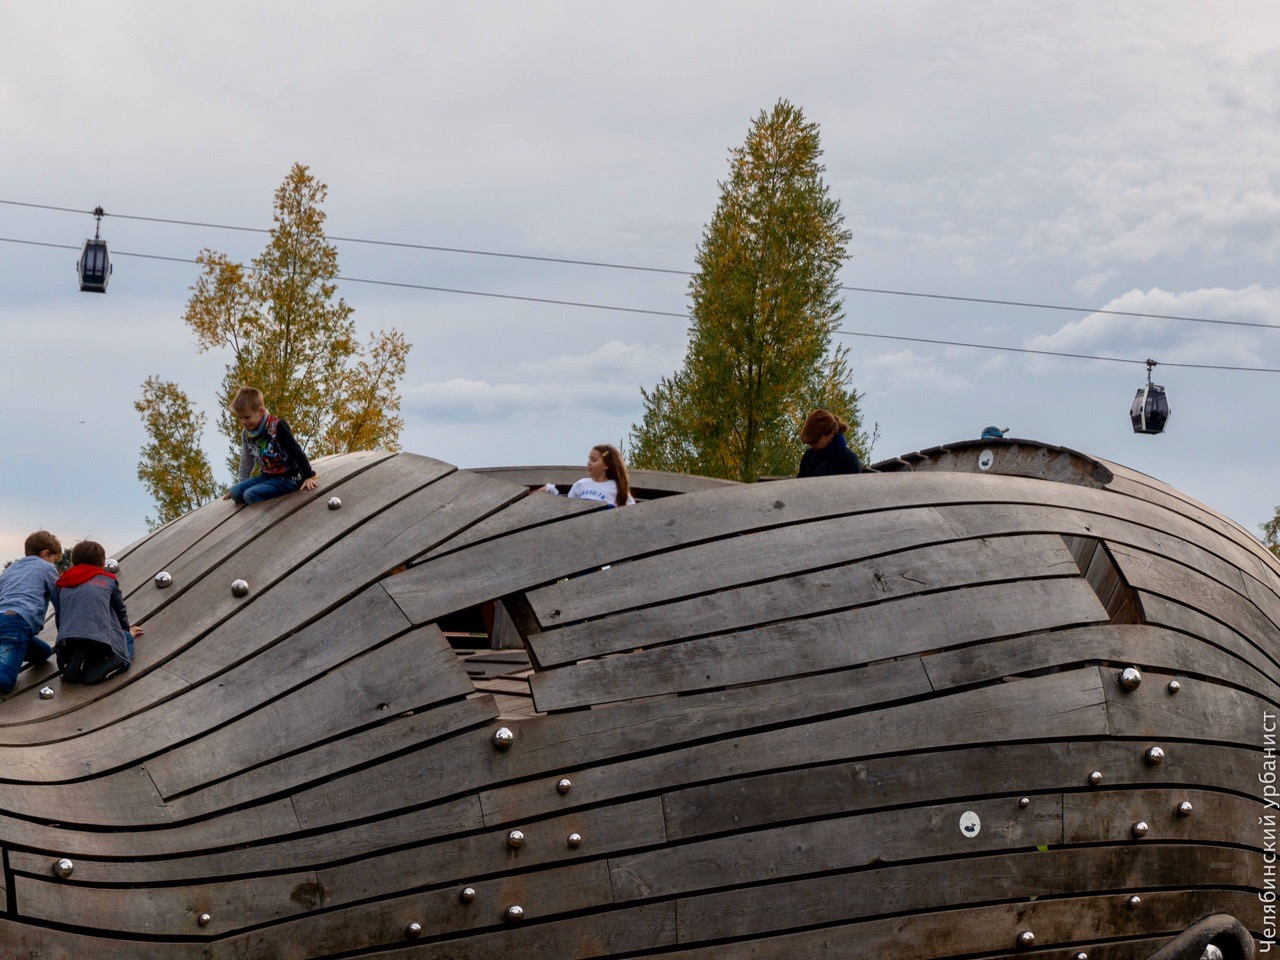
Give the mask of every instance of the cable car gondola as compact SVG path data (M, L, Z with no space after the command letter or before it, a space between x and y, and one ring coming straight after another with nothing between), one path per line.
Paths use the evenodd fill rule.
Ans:
M81 291L105 293L112 270L106 241L100 238L100 219L105 215L103 208L99 206L94 211L96 222L94 238L86 240L81 257L77 264Z
M1135 433L1146 434L1162 434L1170 413L1165 387L1151 383L1152 369L1158 364L1153 359L1147 359L1147 385L1138 389L1130 411L1132 426Z

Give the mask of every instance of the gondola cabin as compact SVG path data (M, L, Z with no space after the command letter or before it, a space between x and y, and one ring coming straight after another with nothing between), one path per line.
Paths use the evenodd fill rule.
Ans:
M77 264L81 291L105 293L112 268L110 262L106 240L96 239L86 240L82 255Z
M1151 368L1156 365L1155 361L1148 360L1148 380L1146 385L1138 389L1130 411L1132 426L1135 433L1144 434L1158 434L1162 433L1170 414L1170 410L1165 387L1151 383Z
M82 255L77 264L81 291L105 293L112 270L107 243L100 235L100 222L105 213L101 206L94 209L95 222L95 237L85 241Z

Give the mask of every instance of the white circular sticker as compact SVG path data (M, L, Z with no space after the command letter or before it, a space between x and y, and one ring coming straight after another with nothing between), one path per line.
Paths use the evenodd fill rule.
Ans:
M979 817L974 811L965 811L959 819L959 823L960 829L963 835L970 838L974 838L979 834L981 827L981 822Z
M982 471L988 471L994 462L994 454L992 450L988 449L984 449L980 454L978 460L978 465Z

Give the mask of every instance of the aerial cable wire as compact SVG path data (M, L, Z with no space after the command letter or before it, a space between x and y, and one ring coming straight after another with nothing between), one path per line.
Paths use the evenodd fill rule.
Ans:
M838 289L850 292L869 294L1076 313L1165 320L1259 329L1280 329L1280 324L1099 308L1025 301L867 287L841 284ZM693 277L695 273L686 270L527 254L332 235L325 235L331 241L468 255ZM271 229L167 218L122 214L106 214L121 219L223 230L269 234ZM0 199L1 204L62 212L92 214L89 210Z
M338 275L336 281L516 301L690 320L689 313L576 301L460 289L404 282L360 278ZM833 332L840 335L893 340L934 345L1100 361L1136 364L1146 364L1146 360L1132 359L1013 347L837 329ZM1240 372L1280 373L1280 368L1268 368L1172 362L1161 361L1160 365L1169 367ZM192 264L198 264L196 259L120 251L114 255ZM0 237L1 242L78 251L78 246L30 240Z

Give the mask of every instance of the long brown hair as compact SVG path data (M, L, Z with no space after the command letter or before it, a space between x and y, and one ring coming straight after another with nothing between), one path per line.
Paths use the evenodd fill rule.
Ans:
M626 465L621 453L617 448L609 444L600 444L593 447L601 456L607 467L607 478L615 481L617 488L616 506L625 506L630 496L630 488L629 477Z

